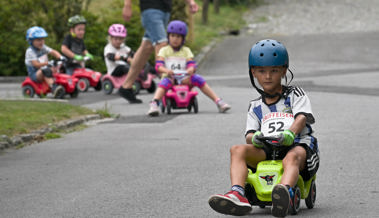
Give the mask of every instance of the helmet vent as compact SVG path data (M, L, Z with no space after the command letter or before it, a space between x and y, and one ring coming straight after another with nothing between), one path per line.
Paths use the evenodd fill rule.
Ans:
M272 42L272 46L275 46L274 42L273 44Z
M273 53L273 56L276 57L277 55L277 53Z
M260 53L260 56L263 57L265 55L262 53Z
M262 48L265 44L263 43L261 44Z

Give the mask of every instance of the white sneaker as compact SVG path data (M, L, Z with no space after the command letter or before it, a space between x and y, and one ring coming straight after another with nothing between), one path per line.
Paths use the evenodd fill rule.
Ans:
M154 100L150 102L150 108L147 114L150 116L159 116L159 107L155 100Z
M217 101L217 106L220 113L224 113L228 110L231 109L231 106L229 105L221 99Z

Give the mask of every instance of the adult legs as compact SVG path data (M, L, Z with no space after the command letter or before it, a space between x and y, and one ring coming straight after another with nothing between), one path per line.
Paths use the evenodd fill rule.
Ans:
M150 56L154 49L153 45L152 44L149 40L143 40L140 46L135 54L129 71L125 81L122 86L125 89L131 89L133 85L139 74L148 60Z

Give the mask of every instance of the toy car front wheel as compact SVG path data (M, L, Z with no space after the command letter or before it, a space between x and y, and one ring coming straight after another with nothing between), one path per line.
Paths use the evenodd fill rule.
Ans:
M166 102L167 114L171 114L172 104L172 100L168 98L167 97Z
M35 92L32 86L28 85L22 87L22 92L24 97L28 97L33 98L35 94Z
M64 87L62 85L62 89L60 89L60 91L56 94L54 98L59 99L63 99L66 93L66 91Z
M77 98L79 93L79 91L77 87L75 87L75 89L71 94L70 92L70 97L73 98Z
M311 183L311 184L308 196L307 197L305 200L306 205L308 209L312 209L314 207L316 199L316 185L314 179Z
M79 91L84 92L86 92L88 89L90 84L88 80L89 79L83 78L81 78L77 83L77 87Z
M290 212L292 215L296 215L299 212L301 199L301 193L300 188L296 186L294 189L294 195L292 200L293 204L291 208L290 206Z
M102 84L103 89L104 93L108 95L112 93L114 88L113 84L109 79L105 79Z
M198 102L196 97L194 97L193 102L194 113L198 113Z

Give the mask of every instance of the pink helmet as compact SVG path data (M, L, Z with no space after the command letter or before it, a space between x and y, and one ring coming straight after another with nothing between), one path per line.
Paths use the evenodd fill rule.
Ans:
M125 25L119 24L113 24L109 27L108 32L110 36L119 37L126 37L127 35L127 29L123 26Z

